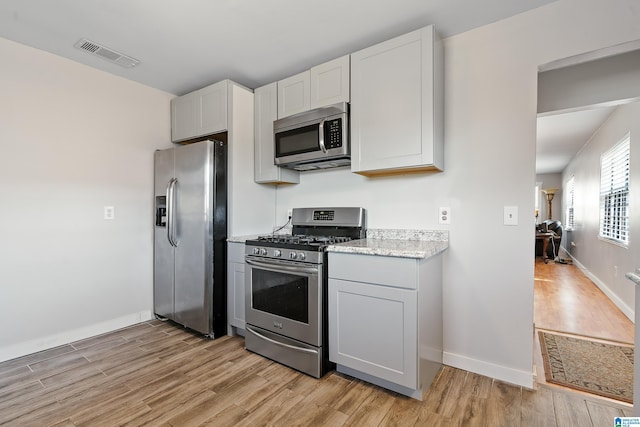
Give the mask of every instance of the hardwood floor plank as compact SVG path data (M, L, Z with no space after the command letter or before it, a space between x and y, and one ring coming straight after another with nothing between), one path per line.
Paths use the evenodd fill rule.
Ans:
M0 393L3 393L30 383L37 381L38 376L27 366L20 366L6 371L0 375Z
M56 357L30 364L29 367L36 375L49 376L56 373L79 368L90 363L79 351L73 351L75 352L66 353Z
M489 397L491 390L492 383L492 379L472 372L468 372L466 376L465 381L463 387L464 389L464 393L470 395L485 399Z
M396 394L375 386L373 392L366 397L363 402L348 420L345 425L352 426L362 425L375 426L379 425L393 405L396 398Z
M109 426L125 424L131 420L143 414L150 412L152 410L142 402L136 401L134 402L126 402L126 405L121 402L116 402L112 404L102 405L91 411L84 411L71 417L72 422L77 426Z
M563 392L554 392L553 396L557 427L573 427L577 426L586 427L601 427L598 425L594 425L590 418L589 412L586 405L586 401L578 396L574 396Z
M281 421L286 414L294 408L300 407L304 396L297 394L288 388L284 387L270 399L248 414L246 418L237 422L236 427L251 427L259 425L267 425L271 426L284 425Z
M5 372L21 367L27 366L31 364L43 361L75 350L72 346L68 345L61 346L13 359L0 363L0 376L4 375Z
M360 380L353 379L346 387L344 391L335 401L332 405L334 409L351 416L356 412L356 411L374 390L370 385ZM398 412L403 412L409 406L406 402L410 400L415 403L415 400L408 398L404 399L396 399L389 422L392 423L393 419L398 418L394 415Z
M62 421L64 418L59 416L60 410L60 406L57 401L54 400L50 401L42 401L35 404L30 408L25 408L19 413L13 413L14 417L10 415L0 422L4 425L6 423L10 425L23 426L36 426L48 424L52 422L56 423Z
M552 390L541 385L537 390L522 390L522 425L534 427L555 427L556 423L553 396Z
M435 414L442 414L445 409L445 406L448 406L449 392L453 388L456 381L460 381L461 377L465 375L465 371L458 373L460 370L445 365L441 370L441 372L430 387L424 399L428 412ZM448 417L442 417L448 420Z
M247 416L247 412L237 406L232 404L202 424L202 426L236 426Z
M462 398L462 392L468 372L458 369L452 370L450 381L447 381L447 385L446 398L440 407L438 413L446 418L452 418L460 409L459 405Z
M624 412L620 409L594 402L590 401L586 401L587 409L589 413L590 418L594 426L599 426L614 425L613 420L617 417L623 417L625 416Z
M38 396L43 392L44 388L39 381L33 381L35 382L26 383L8 390L0 390L0 413L15 405L22 403L29 400L34 396Z
M379 426L386 426L390 427L394 426L401 427L409 425L418 425L417 423L422 411L423 403L414 399L401 395L397 395L394 400L393 403L380 423ZM363 392L368 394L367 387L360 383ZM360 400L365 400L366 398L360 396Z
M487 424L493 427L503 426L516 427L522 425L521 413L522 401L521 388L500 381L494 380L492 384L487 410Z

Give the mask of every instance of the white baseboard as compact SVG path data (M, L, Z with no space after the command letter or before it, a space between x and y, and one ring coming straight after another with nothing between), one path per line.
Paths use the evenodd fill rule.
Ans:
M633 322L635 323L635 308L630 307L626 304L603 282L597 277L593 274L583 265L576 259L569 253L574 265L599 288L624 314L627 317Z
M149 310L147 310L94 324L85 326L80 328L30 340L5 347L0 347L0 362L12 359L63 345L109 332L152 319L154 314Z
M533 371L523 371L510 368L471 358L448 352L444 352L443 357L443 363L446 365L482 375L529 389L533 389L534 385L534 376Z

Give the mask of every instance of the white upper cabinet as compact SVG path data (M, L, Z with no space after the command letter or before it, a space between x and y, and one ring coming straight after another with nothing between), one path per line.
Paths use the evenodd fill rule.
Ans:
M192 93L171 99L172 141L176 142L194 137L196 133L196 127L197 119L196 110L197 108L196 95Z
M228 80L222 81L171 100L172 126L172 142L178 142L227 130L227 100Z
M278 92L278 119L309 110L310 108L310 71L306 71L277 82Z
M255 164L254 177L256 183L299 183L299 172L294 170L279 167L274 164L274 132L273 123L277 118L278 90L277 83L275 82L256 89L254 91L255 126L254 127L254 160Z
M227 130L227 99L228 79L199 90L199 101L200 103L199 114L198 132L201 136L216 133Z
M310 108L314 109L341 102L349 102L350 94L350 59L349 54L310 69Z
M368 175L388 174L414 171L443 170L443 67L441 42L437 41L434 26L429 26L362 50L351 55L351 126L352 172Z
M350 96L350 63L349 54L314 67L309 70L279 81L278 86L278 119L295 114L341 102L349 102Z

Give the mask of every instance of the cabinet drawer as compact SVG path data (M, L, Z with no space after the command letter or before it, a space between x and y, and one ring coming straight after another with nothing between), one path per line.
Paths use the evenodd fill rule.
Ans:
M329 277L338 279L376 284L392 287L411 289L417 289L418 273L417 260L412 258L405 258L365 255L339 253L329 252Z

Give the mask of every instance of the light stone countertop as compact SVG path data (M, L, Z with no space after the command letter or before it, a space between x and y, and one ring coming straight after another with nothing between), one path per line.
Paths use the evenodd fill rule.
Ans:
M638 268L635 273L629 272L631 273L626 273L626 275L625 276L632 281L637 285L640 285L640 268Z
M248 240L252 240L257 238L259 236L255 235L249 235L247 236L231 236L227 238L227 242L236 243L245 243L247 239Z
M448 237L448 232L437 230L433 231L427 230L402 230L398 229L386 230L371 229L367 231L367 238L328 246L327 252L359 254L382 256L412 258L428 258L446 250L449 246Z
M448 249L448 231L436 230L387 229L367 229L367 239L355 240L344 243L327 246L327 252L348 253L394 257L415 258L428 258ZM249 235L247 236L234 236L228 237L227 241L234 243L243 243L247 240L256 239L258 235ZM289 234L286 230L282 230L281 234Z

